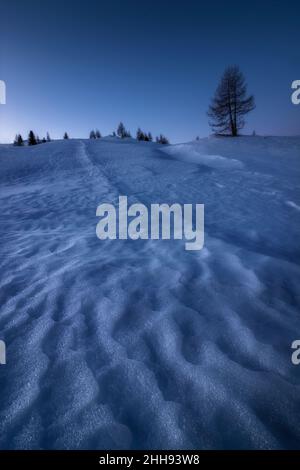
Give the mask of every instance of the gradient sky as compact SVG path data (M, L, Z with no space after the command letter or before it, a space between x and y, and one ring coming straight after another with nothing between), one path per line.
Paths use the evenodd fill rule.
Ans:
M121 119L134 135L138 126L155 134L164 133L175 143L210 134L206 113L210 101L222 72L227 65L238 64L246 77L249 91L255 95L257 108L248 117L244 132L284 135L300 134L300 107L291 103L291 82L300 78L300 1L220 1L112 0L108 1L94 0L53 1L43 0L0 0L1 12L0 41L0 79L5 80L7 87L7 104L0 107L0 142L11 141L18 131L25 137L31 128L42 137L49 131L52 138L61 138L65 130L73 137L87 137L91 128L99 128L103 135L111 133Z

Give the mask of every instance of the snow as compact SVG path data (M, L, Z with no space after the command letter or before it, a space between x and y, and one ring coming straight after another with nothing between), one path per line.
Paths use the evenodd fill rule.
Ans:
M0 146L1 224L0 339L5 340L7 365L0 367L0 449L66 449L126 449L299 448L300 370L291 363L291 343L300 336L299 298L300 174L300 138L242 137L237 139L213 138L172 146L116 139L55 141L34 147ZM101 203L116 203L120 195L127 195L129 203L205 203L205 242L202 251L184 251L184 240L99 240L96 236L96 208Z
M206 166L212 168L227 168L232 167L241 168L243 165L241 161L231 158L226 158L219 155L215 155L207 154L202 153L202 149L192 144L191 145L185 144L176 144L178 145L169 146L165 149L164 149L166 153L181 161L189 163L193 163Z

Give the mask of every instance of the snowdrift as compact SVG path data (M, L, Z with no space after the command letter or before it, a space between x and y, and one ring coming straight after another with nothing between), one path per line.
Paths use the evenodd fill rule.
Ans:
M299 294L300 262L300 138L242 137L237 139L212 138L174 146L114 139L56 141L33 147L0 146L1 224L0 338L7 345L7 364L0 367L0 448L37 449L114 449L160 449L291 448L300 447L299 411L300 369L291 363L291 342L300 337ZM96 236L96 207L100 202L116 203L120 195L127 195L130 203L205 203L205 245L200 252L186 252L178 240L131 240L99 241Z

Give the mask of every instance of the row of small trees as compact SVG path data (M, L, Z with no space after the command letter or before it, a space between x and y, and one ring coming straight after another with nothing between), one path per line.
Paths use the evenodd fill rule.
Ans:
M31 130L28 135L27 143L29 146L44 143L52 141L51 140L49 133L47 131L47 136L40 139L38 135L36 136L32 130ZM17 146L22 146L24 145L24 141L21 134L17 134L14 141L14 145Z
M129 138L131 138L131 134L129 130L128 131L122 121L118 126L117 131L116 133L115 130L112 134L113 138L117 136L122 139ZM151 132L145 132L140 129L139 127L136 133L136 140L141 141L152 142L153 138ZM101 134L99 130L91 130L89 137L91 139L98 139L102 137ZM156 142L160 144L169 144L169 140L162 134L159 135L161 136L156 137Z
M169 140L162 134L161 133L159 137L156 137L156 142L160 144L166 145L169 144Z
M153 140L153 138L151 132L146 133L144 132L139 128L138 129L136 133L136 139L139 141L145 141L152 142Z
M89 137L91 139L100 139L102 137L100 132L97 128L97 130L94 131L94 130L91 131Z
M153 138L151 132L145 132L140 129L142 128L138 128L136 134L136 140L141 141L153 142ZM121 138L126 138L131 137L131 133L127 130L122 122L120 122L120 123L117 130L117 135ZM169 144L169 140L162 134L160 134L160 136L156 138L156 142L162 144ZM114 137L115 133L113 133Z
M28 135L27 143L29 146L36 145L42 143L50 142L51 140L49 133L47 131L47 135L41 139L31 130ZM116 137L117 136L123 139L131 137L131 133L127 130L121 121L117 129L117 133L113 132L112 136ZM143 141L152 142L153 138L151 132L145 133L139 127L136 134L136 139L139 141ZM24 146L25 142L22 137L21 134L17 134L14 141L14 146ZM91 130L89 137L91 139L100 139L102 136L99 130L97 129L95 130ZM169 141L164 135L160 134L160 136L156 138L156 142L160 144L169 144ZM63 136L63 139L69 139L69 135L66 131Z
M41 139L40 139L38 135L35 135L33 131L31 130L28 135L27 141L27 145L30 146L37 145L43 143L50 142L51 140L49 133L47 131L47 135ZM24 139L23 139L21 134L17 134L16 136L13 144L16 146L23 146L25 143ZM63 138L65 139L69 139L67 132L65 132Z

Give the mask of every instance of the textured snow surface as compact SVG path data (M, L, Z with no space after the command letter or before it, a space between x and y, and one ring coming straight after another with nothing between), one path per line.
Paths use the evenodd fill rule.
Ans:
M169 146L115 139L57 141L29 148L0 147L1 244L0 249L0 336L7 344L7 365L0 367L0 448L74 448L125 448L300 448L300 368L291 363L291 342L300 338L299 292L300 278L300 138L277 138L243 137L238 139L210 138L187 144ZM205 203L205 242L203 251L188 253L184 248L184 240L134 241L129 240L101 241L96 237L96 207L103 202L117 203L119 195L127 195L130 203Z

